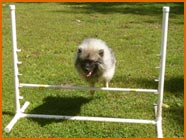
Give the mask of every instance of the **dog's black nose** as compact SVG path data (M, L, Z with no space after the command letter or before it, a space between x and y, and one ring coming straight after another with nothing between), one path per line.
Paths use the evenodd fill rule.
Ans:
M90 64L88 63L86 63L84 67L86 71L90 71L92 68Z

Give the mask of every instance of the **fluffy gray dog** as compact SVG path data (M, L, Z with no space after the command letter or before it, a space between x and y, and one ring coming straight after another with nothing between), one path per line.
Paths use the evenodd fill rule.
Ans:
M110 80L112 79L115 72L115 70L116 60L113 52L112 49L107 46L105 42L99 39L91 38L89 39L85 39L78 47L77 53L75 61L75 67L78 72L83 79L84 79L89 83L90 87L95 87L95 83L99 81L103 81L105 82L105 86L108 87L109 85ZM89 92L93 95L94 93L93 89Z

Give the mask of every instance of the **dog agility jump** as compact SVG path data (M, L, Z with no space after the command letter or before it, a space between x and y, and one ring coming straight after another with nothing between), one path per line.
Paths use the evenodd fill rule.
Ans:
M164 85L165 70L166 60L167 38L168 32L168 30L169 7L163 7L162 31L161 46L161 50L159 55L160 57L160 66L158 66L159 70L159 78L157 79L158 83L158 88L156 89L142 89L120 88L109 88L105 87L101 88L91 87L73 86L53 85L42 84L20 83L19 80L19 76L21 75L19 72L18 65L22 63L23 62L18 61L18 57L17 53L22 51L21 50L17 48L16 22L15 11L15 5L10 5L11 16L12 34L13 59L14 73L14 78L15 100L15 104L16 110L15 115L8 125L4 128L5 132L9 133L17 121L21 118L39 118L60 119L76 120L89 121L114 122L123 123L130 123L151 124L156 125L157 131L157 135L158 139L163 137L162 126L162 105L163 103ZM157 102L154 107L155 113L155 119L153 120L134 119L118 118L100 117L78 116L53 115L41 114L28 114L24 113L25 109L29 106L30 103L27 100L22 107L20 104L20 99L24 99L23 98L20 94L20 88L25 88L31 87L29 88L55 88L53 89L60 88L64 89L83 90L90 90L94 91L98 90L105 91L113 91L118 92L116 91L129 92L150 93L157 94L158 98Z

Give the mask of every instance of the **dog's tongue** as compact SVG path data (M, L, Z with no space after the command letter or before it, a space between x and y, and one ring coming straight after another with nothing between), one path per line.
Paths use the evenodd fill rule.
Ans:
M86 77L90 77L92 75L92 71L89 71L86 76Z

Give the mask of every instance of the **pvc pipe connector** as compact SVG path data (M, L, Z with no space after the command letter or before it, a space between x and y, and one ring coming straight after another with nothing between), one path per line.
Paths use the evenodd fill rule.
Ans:
M169 12L170 11L170 7L166 6L163 7L163 12Z
M11 10L15 10L15 5L9 5L9 7Z

